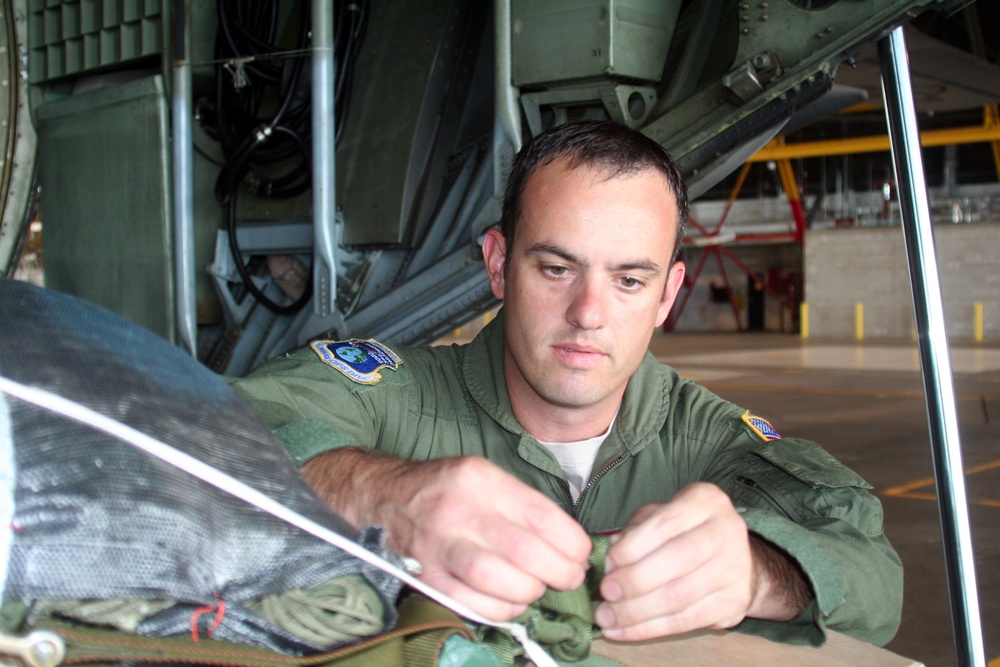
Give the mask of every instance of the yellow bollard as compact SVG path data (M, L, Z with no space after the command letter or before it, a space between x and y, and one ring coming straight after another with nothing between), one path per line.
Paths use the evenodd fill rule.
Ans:
M800 337L803 339L809 339L809 305L805 302L800 303Z
M984 335L983 302L976 302L974 308L974 338L975 342L979 343L983 342Z
M857 302L855 305L855 334L856 340L864 340L864 306L862 302Z

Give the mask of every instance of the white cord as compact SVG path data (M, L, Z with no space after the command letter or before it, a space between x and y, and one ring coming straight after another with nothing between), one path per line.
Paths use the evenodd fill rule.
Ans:
M244 483L194 457L150 436L68 399L44 390L23 385L0 375L0 390L25 401L85 424L130 444L207 483L212 485L386 572L470 621L508 631L524 647L526 655L539 667L558 667L556 662L533 640L528 636L526 628L521 624L488 620L445 594L431 587L355 542L299 514Z

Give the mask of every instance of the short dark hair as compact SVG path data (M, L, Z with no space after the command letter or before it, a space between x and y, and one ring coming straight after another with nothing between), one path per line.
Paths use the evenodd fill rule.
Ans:
M674 161L664 148L642 133L612 121L578 120L561 124L534 137L515 156L506 184L500 226L508 248L513 246L517 223L521 215L523 193L527 182L538 168L561 158L568 158L570 168L586 165L596 167L606 172L609 178L640 173L648 169L656 170L663 174L675 198L678 211L678 225L673 260L678 256L687 225L689 209L686 187Z

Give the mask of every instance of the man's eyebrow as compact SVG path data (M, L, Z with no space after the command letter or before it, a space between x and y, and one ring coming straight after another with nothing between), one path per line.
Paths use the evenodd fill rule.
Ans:
M528 248L526 252L528 256L549 254L559 257L567 262L583 266L590 266L588 262L564 249L547 243L536 243Z
M527 256L538 255L554 255L570 263L586 267L591 263L560 247L545 243L537 243L528 248L526 252ZM657 262L647 259L638 259L619 262L607 267L612 272L641 272L651 274L657 274L661 272L661 266Z
M613 272L642 272L652 274L658 274L662 270L659 264L651 260L635 260L615 264L609 267Z

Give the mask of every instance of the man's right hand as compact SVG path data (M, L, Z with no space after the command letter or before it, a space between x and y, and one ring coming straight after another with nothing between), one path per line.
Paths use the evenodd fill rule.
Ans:
M306 462L301 471L329 505L355 527L378 523L387 530L390 545L400 554L418 559L424 570L419 578L489 619L508 620L520 614L548 588L572 590L584 582L591 542L583 528L549 499L489 461L478 457L455 457L423 462L404 461L349 448L329 451Z

